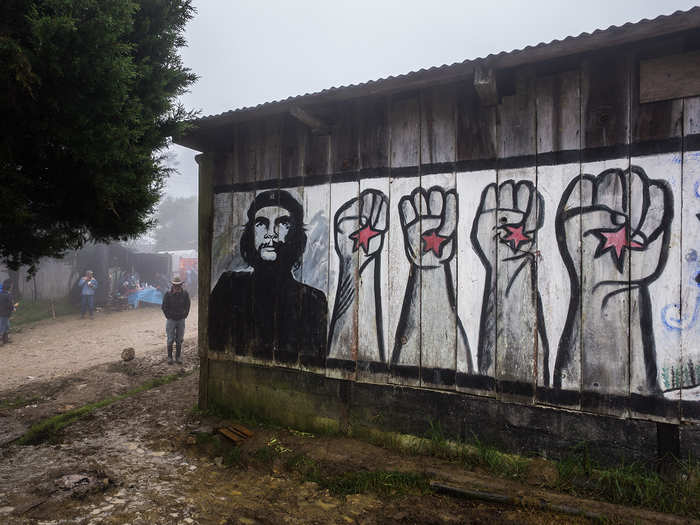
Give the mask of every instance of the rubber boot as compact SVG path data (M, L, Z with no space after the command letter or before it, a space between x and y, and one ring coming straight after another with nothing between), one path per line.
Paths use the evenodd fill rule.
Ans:
M2 335L2 343L3 345L9 343L9 334L10 333L6 332Z
M173 344L171 343L167 345L168 359L168 364L171 365L173 364L173 358L172 354L173 348Z
M182 342L178 342L176 345L176 353L175 360L177 364L182 364L181 355Z

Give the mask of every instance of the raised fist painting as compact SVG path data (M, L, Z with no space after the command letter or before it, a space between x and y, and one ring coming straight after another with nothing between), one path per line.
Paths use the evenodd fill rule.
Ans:
M402 197L399 204L399 212L404 238L404 244L407 257L411 263L421 268L437 268L448 262L454 256L457 218L457 196L454 189L446 191L439 187L433 187L428 190L417 188L409 195Z
M641 167L632 166L628 169L607 169L596 176L587 174L573 180L564 191L556 217L557 243L570 277L571 295L567 319L558 348L553 385L559 389L572 359L582 329L586 356L583 365L584 383L605 389L609 385L626 384L628 372L626 358L629 331L637 331L643 347L648 389L651 393L658 390L655 345L648 285L659 277L665 267L670 239L670 230L674 212L672 191L666 181L650 179ZM627 298L630 293L637 294L638 310L630 310ZM586 326L581 327L581 307Z
M348 310L352 304L356 294L358 276L366 271L369 265L373 266L374 298L368 298L367 307L373 309L376 318L377 334L376 348L378 349L377 360L385 362L385 357L381 305L380 260L379 255L383 246L388 227L388 199L384 193L376 189L368 189L361 192L359 196L344 203L337 211L334 218L335 251L339 258L339 280L330 328L328 355L334 356L343 354L343 349L337 345L343 331L352 329L352 324L348 318ZM359 272L355 272L354 259L359 256Z
M544 223L544 200L531 180L506 180L499 185L492 183L483 190L479 206L472 225L471 238L472 244L486 271L486 278L482 306L477 357L479 374L488 374L495 356L497 316L504 326L497 331L504 333L505 340L526 341L532 338L534 317L527 314L526 305L532 305L537 317L537 328L546 367L549 352L536 275L536 249L537 233ZM507 368L518 368L516 361L528 359L519 346L512 348L505 348L504 363ZM545 383L549 382L549 370L544 370ZM509 309L513 309L513 315L508 315ZM508 365L510 360L514 361L513 367ZM519 308L523 314L518 315Z
M428 367L433 369L430 381L443 383L450 374L441 374L442 370L454 370L454 352L450 347L451 343L445 339L445 334L453 332L457 328L457 348L465 352L471 370L470 354L465 331L457 315L454 284L449 262L453 257L456 249L456 229L458 217L458 205L456 191L452 189L446 190L440 186L434 186L428 189L418 187L409 194L402 197L399 203L399 214L404 240L405 252L411 266L396 334L394 350L392 356L392 366L424 367L424 374L429 374ZM408 341L415 340L421 327L423 341L445 341L446 345L424 344L420 355L415 351L416 345L412 345L412 350L406 351ZM423 305L424 318L421 318L421 301ZM431 318L425 317L425 312L430 312Z

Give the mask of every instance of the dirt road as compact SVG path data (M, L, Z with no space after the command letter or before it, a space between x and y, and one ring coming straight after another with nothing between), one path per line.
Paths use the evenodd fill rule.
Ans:
M20 332L12 334L12 343L0 348L0 391L11 389L33 381L44 381L69 375L92 366L119 360L121 352L125 347L134 347L137 356L161 354L165 358L165 324L162 312L158 307L148 306L120 312L96 312L94 319L81 319L77 316L65 316L23 327ZM186 326L185 340L196 338L197 330L197 302L193 302Z
M2 379L13 387L0 388L0 523L9 525L118 524L124 525L179 524L363 524L456 523L505 524L592 524L590 518L540 510L536 505L542 501L612 517L609 523L689 523L683 519L560 495L530 485L467 470L462 463L430 456L417 456L338 436L316 436L295 430L243 422L254 434L237 446L216 432L222 425L237 423L197 412L198 358L193 336L197 317L190 319L183 367L166 365L162 348L162 318L157 308L101 315L94 321L67 318L38 324L15 336L16 341L0 350L13 365L2 370ZM522 499L518 505L455 498L429 489L428 480ZM57 416L71 419L63 429L50 428L30 445L12 441L26 433L30 426ZM124 363L118 358L124 346L134 346L138 358ZM105 399L99 407L88 405Z

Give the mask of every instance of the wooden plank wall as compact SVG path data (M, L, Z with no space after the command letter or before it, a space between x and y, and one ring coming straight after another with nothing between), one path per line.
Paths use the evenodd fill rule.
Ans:
M696 228L700 210L700 104L697 98L639 103L639 61L679 49L682 40L573 58L499 73L500 102L495 106L483 107L469 77L458 82L316 108L319 117L330 125L319 135L287 114L237 125L230 148L214 169L212 289L224 271L249 273L253 317L225 354L233 358L303 369L341 379L466 392L524 404L539 403L608 415L675 422L700 419L700 351L696 345L700 304L700 237ZM255 198L273 189L278 203L289 197L302 207L306 243L303 256L292 269L293 282L271 288L257 268L252 273L241 257L240 238L249 220L246 212ZM278 217L288 213L279 205Z

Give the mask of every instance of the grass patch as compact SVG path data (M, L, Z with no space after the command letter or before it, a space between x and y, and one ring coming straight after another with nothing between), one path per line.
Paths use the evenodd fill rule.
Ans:
M558 482L554 488L576 496L591 497L619 504L645 507L662 512L700 518L700 463L691 459L682 461L673 459L667 460L676 462L674 474L670 477L661 475L647 467L639 464L620 465L612 468L602 468L590 460L584 447L578 447L570 456L556 463L559 474Z
M46 300L40 300L35 302L30 300L22 300L16 310L11 317L11 330L52 317L51 306L52 301ZM79 314L79 309L76 305L72 304L68 298L63 298L53 301L53 304L56 316L75 314Z
M113 396L107 398L66 412L41 421L33 425L17 442L19 445L34 445L43 442L56 440L58 434L62 429L75 422L91 414L96 410L151 389L170 383L184 376L184 374L174 374L153 379L121 395Z
M431 490L428 476L422 473L379 470L346 471L338 473L334 472L334 465L320 463L303 454L292 455L283 463L287 470L298 474L303 481L311 481L317 483L320 488L329 490L332 495L339 496L361 493L373 493L385 497L403 495L408 493L428 494Z

